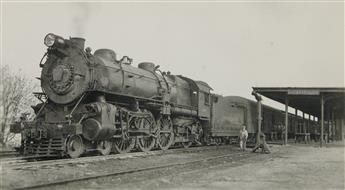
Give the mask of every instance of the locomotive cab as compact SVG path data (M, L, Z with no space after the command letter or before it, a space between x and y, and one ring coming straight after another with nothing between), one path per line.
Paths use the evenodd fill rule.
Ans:
M200 119L204 120L208 120L210 119L211 107L212 102L211 101L211 96L210 91L213 90L207 83L200 81L196 81L196 83L199 89L198 97L199 101L198 108L198 114Z

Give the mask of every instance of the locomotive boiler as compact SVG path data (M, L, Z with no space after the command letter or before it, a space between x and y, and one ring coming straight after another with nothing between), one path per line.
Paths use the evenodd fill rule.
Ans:
M33 122L23 122L24 127L22 131L22 142L24 154L46 156L67 155L71 157L77 157L86 152L96 150L105 155L113 151L121 153L125 153L136 147L143 151L148 151L155 147L162 149L168 149L173 143L180 143L186 147L194 143L202 143L203 129L209 124L211 101L210 87L205 82L197 81L181 76L163 72L154 63L148 62L139 63L137 67L132 66L132 59L126 56L118 60L115 51L108 49L100 49L92 53L91 48L84 49L85 40L81 38L75 38L65 39L54 34L48 34L43 41L48 48L45 62L41 61L40 66L42 70L40 78L41 82L42 92L35 95L43 102L33 107L37 116Z

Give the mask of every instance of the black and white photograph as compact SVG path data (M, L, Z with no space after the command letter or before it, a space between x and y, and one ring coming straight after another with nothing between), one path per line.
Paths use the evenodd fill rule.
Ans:
M88 189L167 190L345 190L345 97L344 0L108 0L0 0L0 93L0 190L38 189L63 190Z

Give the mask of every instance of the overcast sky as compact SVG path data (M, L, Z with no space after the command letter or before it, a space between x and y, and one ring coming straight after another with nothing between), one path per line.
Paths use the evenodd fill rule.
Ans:
M24 74L33 78L40 75L39 62L46 49L43 43L44 36L48 33L54 33L66 38L71 37L82 37L86 39L86 45L93 49L106 48L114 49L120 56L127 55L134 59L135 67L139 62L150 61L160 65L162 70L170 71L174 74L181 74L190 78L204 81L214 88L214 92L223 95L237 95L251 98L251 86L269 86L278 87L283 86L312 87L344 87L344 8L343 3L335 2L328 3L304 2L274 3L270 2L252 3L205 3L97 3L14 3L4 2L1 13L2 25L2 64L9 64L15 69L21 69Z

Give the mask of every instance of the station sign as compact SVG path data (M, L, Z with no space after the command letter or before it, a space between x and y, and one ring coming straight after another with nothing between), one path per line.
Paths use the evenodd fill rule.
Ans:
M320 91L319 90L311 89L288 89L288 95L320 95Z

